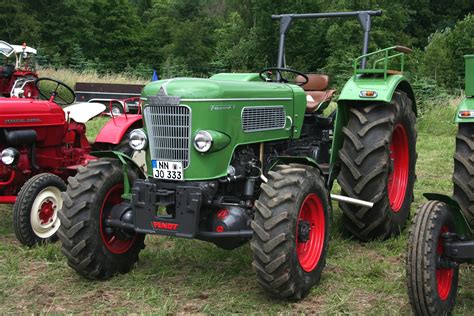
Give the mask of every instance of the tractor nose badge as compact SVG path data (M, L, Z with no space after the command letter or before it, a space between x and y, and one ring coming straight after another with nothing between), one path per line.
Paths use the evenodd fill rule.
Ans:
M307 242L309 239L309 234L311 230L311 226L309 222L310 221L300 220L298 226L298 242L303 243Z

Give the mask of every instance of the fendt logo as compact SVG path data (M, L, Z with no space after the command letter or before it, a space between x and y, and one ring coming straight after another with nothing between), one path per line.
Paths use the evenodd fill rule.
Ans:
M177 230L179 224L163 222L155 221L151 224L153 224L153 228L156 229L172 230L173 231Z

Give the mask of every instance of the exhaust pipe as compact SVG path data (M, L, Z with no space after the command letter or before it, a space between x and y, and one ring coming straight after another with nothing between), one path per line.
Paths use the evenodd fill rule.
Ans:
M330 196L332 200L343 202L347 203L361 206L371 208L372 208L374 204L375 203L353 198L352 198L345 196L333 194L330 195Z

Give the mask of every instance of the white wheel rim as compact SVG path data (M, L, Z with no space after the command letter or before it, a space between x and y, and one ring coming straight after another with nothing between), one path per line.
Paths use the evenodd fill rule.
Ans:
M38 193L32 205L30 216L30 221L33 232L40 238L49 238L57 231L60 225L60 221L57 214L62 205L61 192L57 187L49 186Z
M113 107L112 110L112 115L115 116L120 116L121 114L120 108L119 110L117 107Z

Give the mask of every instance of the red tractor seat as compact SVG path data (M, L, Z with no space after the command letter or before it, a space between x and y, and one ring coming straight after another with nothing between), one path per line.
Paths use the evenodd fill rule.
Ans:
M325 75L317 74L307 74L308 79L309 79L307 83L301 86L305 90L307 97L307 103L306 112L311 113L324 110L329 104L336 89L327 89L329 84L329 76ZM304 78L301 76L296 76L296 82L304 82Z

